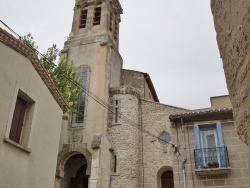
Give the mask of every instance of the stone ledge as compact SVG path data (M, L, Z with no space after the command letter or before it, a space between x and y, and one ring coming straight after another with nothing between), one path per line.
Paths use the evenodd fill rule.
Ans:
M110 88L110 93L111 97L115 95L124 94L128 94L134 96L138 99L140 98L140 94L138 90L134 88L130 87L113 87L115 88Z
M13 141L8 138L4 138L4 142L13 146L29 154L33 151L31 149L24 146Z
M208 177L220 175L226 175L230 173L231 169L231 167L227 167L223 168L215 168L199 169L195 169L195 173L201 177L206 177L206 176Z

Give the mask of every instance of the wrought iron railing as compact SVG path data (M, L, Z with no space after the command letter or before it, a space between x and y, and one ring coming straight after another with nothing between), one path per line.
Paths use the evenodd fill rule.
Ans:
M213 148L206 148L196 149L194 150L195 166L196 169L216 168L225 168L230 166L227 149L227 147L215 147Z

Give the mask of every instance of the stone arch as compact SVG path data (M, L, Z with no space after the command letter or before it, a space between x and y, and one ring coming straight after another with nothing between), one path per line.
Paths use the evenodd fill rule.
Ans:
M157 188L161 188L161 177L164 172L169 171L173 171L173 167L169 166L164 166L160 168L157 173Z
M82 144L76 143L78 144L71 144L64 148L58 155L57 163L57 167L56 176L62 178L64 177L64 169L65 165L69 158L77 154L81 154L86 158L87 164L86 175L89 176L90 176L91 172L91 167L92 157L91 153L87 150L86 145L87 144Z

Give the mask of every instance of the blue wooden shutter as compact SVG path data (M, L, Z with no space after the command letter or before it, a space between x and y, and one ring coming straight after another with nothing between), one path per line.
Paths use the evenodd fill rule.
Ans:
M194 126L195 139L196 145L196 163L197 167L203 167L203 158L202 153L200 133L200 129L198 125Z
M224 141L222 131L222 127L221 123L217 123L216 125L216 129L218 141L218 152L220 160L220 166L222 167L226 167L227 165L227 160L224 145Z

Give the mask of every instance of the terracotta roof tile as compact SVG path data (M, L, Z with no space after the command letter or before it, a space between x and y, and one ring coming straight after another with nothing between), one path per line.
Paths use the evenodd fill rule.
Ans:
M53 82L48 73L38 58L35 52L35 51L18 39L17 39L6 31L0 27L0 42L1 42L7 45L14 50L23 55L29 59L36 70L42 79L53 96L63 111L69 108L68 104L60 93L58 89Z

